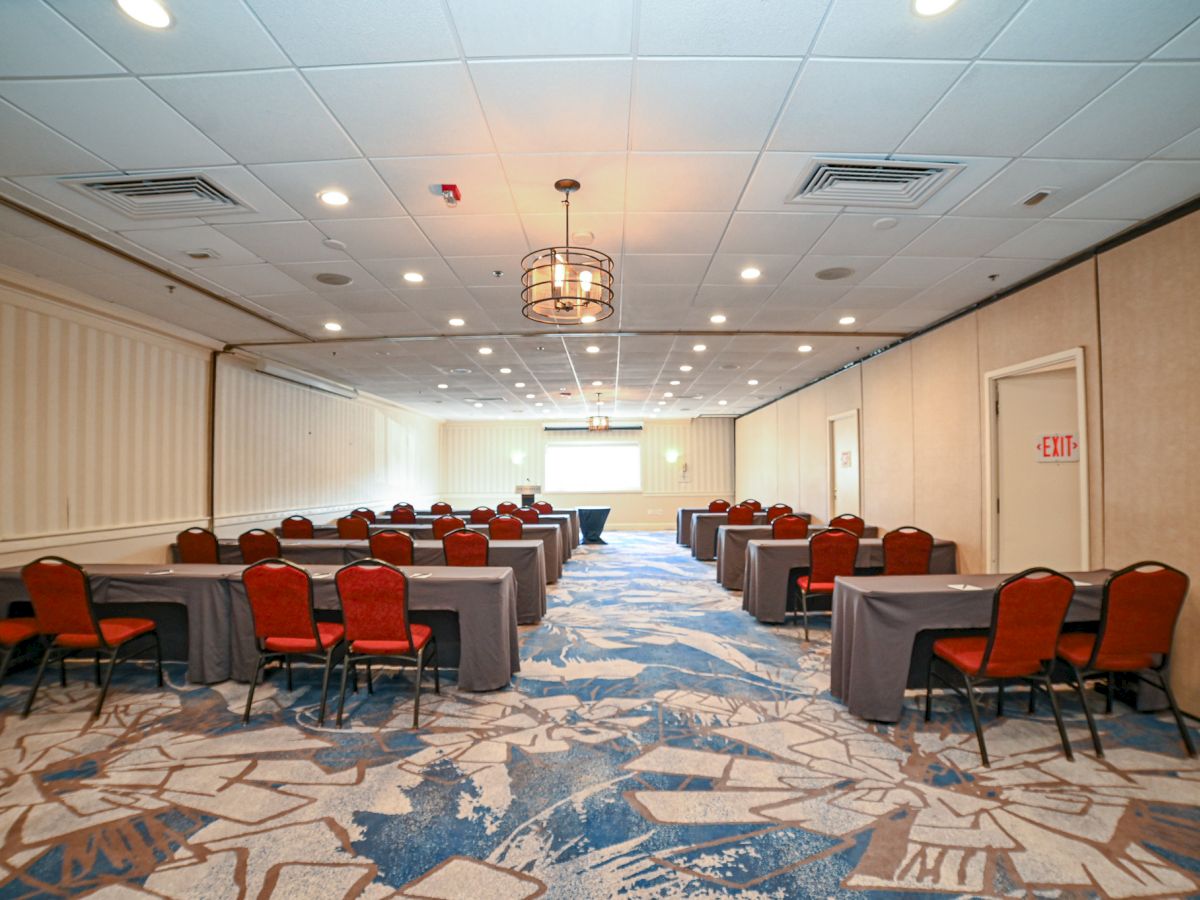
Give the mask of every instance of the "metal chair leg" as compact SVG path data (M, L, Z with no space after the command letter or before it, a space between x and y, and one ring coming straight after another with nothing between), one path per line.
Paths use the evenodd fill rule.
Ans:
M931 720L932 670L934 657L931 652L928 660L925 683L925 701L924 720L927 722Z
M330 648L326 653L326 659L323 677L319 710L318 722L319 726L323 726L326 712L328 684L331 672L334 648Z
M263 669L265 659L265 655L261 650L256 665L256 669L250 685L245 709L243 717L243 724L247 724L249 720L256 686Z
M968 675L963 676L977 739L981 754L983 766L990 768L990 762L987 750L979 713L978 704L973 683Z
M293 690L293 681L292 662L290 657L284 657L287 676L287 690L292 693Z
M98 718L109 689L113 672L117 663L118 651L119 648L113 648L111 652L107 668L105 672L103 682L96 706L93 712L93 718Z
M37 692L44 675L45 669L53 649L52 644L46 643L43 655L38 667L36 675L25 705L21 715L23 719L28 716L32 708L35 698Z
M0 660L0 684L2 684L10 663L11 659L15 652L17 645L12 645L5 649L2 660Z
M59 664L60 686L65 688L67 685L67 681L65 665L65 655L59 657Z
M997 703L997 718L1004 718L1004 693L1005 683L1002 679L998 684Z
M1107 675L1105 714L1111 714L1113 710L1113 697L1115 680L1114 673L1110 671Z
M1161 670L1156 672L1161 686L1168 700L1169 705L1178 727L1187 753L1191 757L1197 757L1197 751L1174 697L1168 680L1163 674Z
M1098 758L1103 758L1104 754L1092 712L1087 702L1086 694L1083 677L1078 668L1073 663L1070 667L1074 681L1074 686L1084 712L1092 740L1094 749Z
M430 661L433 665L435 688L435 693L440 695L440 682L439 665L437 657L437 652L436 641L431 637L429 645L433 647L430 656Z
M340 682L340 689L338 706L336 720L336 727L342 728L344 706L347 683L347 674L353 663L349 653L343 657L343 664Z
M371 664L369 660L365 662L366 670L366 680L368 692L369 695L373 695L373 682Z
M421 682L423 671L424 649L423 647L417 652L417 670L414 691L414 703L413 728L417 728L419 721L419 708L420 702Z
M157 631L150 632L154 636L157 677L157 683L160 688L164 686L164 681L162 661L162 656L161 641Z
M1061 713L1048 671L1043 677L1046 692L1047 692L1060 737L1061 742L1066 756L1069 761L1073 762L1074 758Z
M808 617L807 591L802 589L801 592L802 617L804 633L804 638L806 642L810 640Z
M94 675L95 685L100 688L101 685L101 672L100 655L98 651L94 655Z

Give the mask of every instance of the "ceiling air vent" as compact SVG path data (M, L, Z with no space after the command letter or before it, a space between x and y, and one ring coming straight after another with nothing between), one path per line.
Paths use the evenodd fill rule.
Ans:
M65 183L130 218L137 219L175 218L253 211L250 207L203 175L195 174L174 174L170 175L95 179L63 179Z
M816 158L808 172L801 177L798 188L787 198L787 203L830 205L858 207L892 207L915 208L920 206L962 170L963 165L947 162L930 163L895 160Z

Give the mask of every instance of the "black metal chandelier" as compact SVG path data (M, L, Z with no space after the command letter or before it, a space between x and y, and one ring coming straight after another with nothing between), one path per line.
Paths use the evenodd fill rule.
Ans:
M522 285L523 315L536 322L553 325L589 325L609 317L614 312L613 299L613 259L600 251L579 247L572 247L570 243L570 194L580 189L580 183L573 179L560 179L554 187L564 195L565 225L565 244L533 251L522 259Z

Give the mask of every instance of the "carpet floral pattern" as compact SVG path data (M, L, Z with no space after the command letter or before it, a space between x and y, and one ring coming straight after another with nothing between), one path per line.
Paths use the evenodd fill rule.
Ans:
M914 696L897 726L883 727L853 718L828 694L828 633L805 645L797 628L759 626L712 577L712 566L691 560L665 533L615 533L608 546L582 547L551 595L548 617L523 632L521 674L508 691L459 694L450 678L422 699L422 729L412 731L409 676L388 671L350 701L345 729L315 726L319 672L298 671L293 693L274 675L259 690L250 727L239 724L245 685L188 686L181 664L169 666L169 687L157 690L149 668L120 673L101 719L89 719L95 689L81 667L65 689L52 682L27 720L18 717L30 674L18 672L0 691L0 897L89 896L115 900L143 897L585 898L919 896L1174 897L1200 892L1200 765L1184 756L1172 721L1123 709L1101 720L1108 755L1095 759L1076 703L1063 698L1077 760L1065 761L1049 713L987 720L993 769L982 768L965 711L954 697L936 702L934 722L924 724Z

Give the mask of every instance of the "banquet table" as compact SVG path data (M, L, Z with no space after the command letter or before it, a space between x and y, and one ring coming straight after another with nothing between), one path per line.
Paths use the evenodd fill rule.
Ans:
M719 527L728 524L728 513L710 513L705 511L692 515L691 541L691 555L698 560L715 560L717 552L717 532ZM764 526L767 522L767 513L763 511L754 513L753 524Z
M606 543L602 538L603 528L611 511L611 507L593 506L579 507L577 511L580 518L580 526L582 533L582 540L586 543Z
M552 513L542 514L542 518L553 517L555 522L559 516L566 517L569 529L568 540L564 545L569 548L577 548L581 542L581 528L578 508L555 508ZM432 521L440 516L428 510L415 510L415 515L419 522ZM377 518L376 524L386 524L390 515L390 510L381 510L376 512ZM468 521L472 509L455 509L451 514Z
M896 722L902 715L905 687L924 687L925 659L914 661L914 649L920 632L939 629L988 629L990 622L994 589L1007 575L938 575L837 578L832 607L831 693L860 718L886 722ZM1065 574L1077 581L1074 597L1067 614L1067 622L1096 620L1099 616L1102 588L1107 570ZM971 590L954 589L950 584L968 584Z
M546 569L544 544L537 538L511 541L492 540L489 545L489 564L513 568L517 584L517 612L519 624L533 624L539 621L546 611ZM341 565L370 556L369 543L365 541L330 539L282 539L280 543L283 558L300 565ZM441 540L414 540L414 564L420 565L445 566L445 559ZM242 565L237 540L223 539L218 542L220 563ZM178 562L178 547L171 544L172 558Z
M162 625L153 608L175 604L187 610L186 629L188 680L194 683L213 683L233 678L247 682L254 676L256 655L252 624L241 581L242 565L196 565L98 564L85 567L99 613L105 614L104 606L120 606L122 614L135 615L128 607L146 607L146 615ZM457 614L459 638L459 688L474 692L506 687L512 674L519 670L516 579L510 568L484 567L480 568L416 566L401 568L410 578L410 607L416 620L422 611L443 611ZM314 591L317 606L331 611L339 608L332 576L339 566L305 566L315 576ZM0 614L5 614L12 603L29 603L18 567L0 569Z
M748 542L745 557L746 569L743 584L743 608L763 623L783 623L786 618L787 597L792 584L791 573L793 569L807 567L810 561L808 540L752 540ZM936 539L930 561L931 571L935 573L952 573L956 571L956 544L952 541ZM860 538L856 567L860 569L878 568L883 565L882 539L878 538Z
M677 509L676 528L676 542L682 545L691 547L694 530L693 517L698 514L710 514L707 506L690 508L686 507ZM756 515L755 523L766 523L765 510L763 510L761 519ZM794 513L811 522L811 514L806 512Z
M744 573L746 567L747 547L750 540L772 540L772 527L767 525L732 526L721 525L717 531L716 579L723 587L733 590L742 590ZM865 526L863 538L878 538L878 528L874 526ZM810 526L809 531L810 536L829 529L825 526Z

